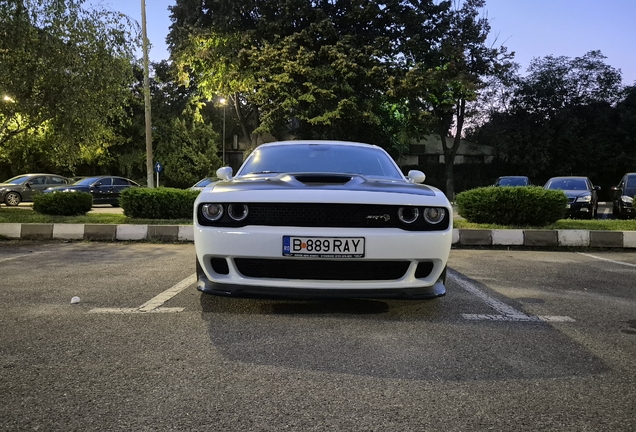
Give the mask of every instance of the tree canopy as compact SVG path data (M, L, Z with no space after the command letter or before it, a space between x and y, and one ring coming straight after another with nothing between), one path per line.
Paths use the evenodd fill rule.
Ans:
M119 14L99 9L82 9L83 0L20 0L0 3L0 92L4 100L0 105L0 160L7 157L7 153L20 148L31 151L37 146L57 165L73 166L88 151L95 152L109 141L108 119L123 114L122 107L132 81L133 47L130 42L134 37L135 26Z

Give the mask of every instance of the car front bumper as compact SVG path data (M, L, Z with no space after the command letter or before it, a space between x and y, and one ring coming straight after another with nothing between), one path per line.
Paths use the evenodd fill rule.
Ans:
M594 205L591 203L585 203L573 202L568 204L568 207L566 211L565 217L586 217L588 218L592 216L593 212Z
M206 227L195 224L194 235L199 277L198 288L202 292L225 295L242 295L261 294L291 296L432 298L445 294L444 279L446 266L452 242L452 226L443 231L409 232L398 229L275 227L250 226L241 228ZM344 237L365 237L365 254L363 258L311 258L283 256L283 236ZM241 263L247 260L266 267L270 263L284 275L287 266L292 270L296 267L315 266L325 271L319 278L307 278L297 271L291 271L289 278L266 275L248 276L241 269ZM361 265L370 268L376 267L395 265L405 267L399 276L386 278L367 278L359 274ZM357 269L358 274L350 279L347 270L348 265ZM331 264L339 269L331 279ZM222 263L222 271L212 263Z

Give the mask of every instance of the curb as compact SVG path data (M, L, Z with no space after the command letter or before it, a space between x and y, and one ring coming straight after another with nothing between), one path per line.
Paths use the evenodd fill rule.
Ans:
M32 240L82 240L105 241L150 241L173 242L194 242L194 230L192 225L144 225L122 224L118 225L98 224L36 224L0 223L0 236L9 239ZM570 230L511 229L504 230L453 229L452 238L453 245L466 246L513 246L536 247L585 247L608 248L636 248L636 231Z
M145 225L123 224L118 225L100 224L36 224L0 223L0 236L10 239L31 240L83 240L106 241L152 241L175 242L194 242L193 225Z

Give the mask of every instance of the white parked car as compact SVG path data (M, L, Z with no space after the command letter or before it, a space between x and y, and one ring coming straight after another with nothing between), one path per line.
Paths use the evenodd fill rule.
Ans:
M367 144L332 141L287 141L264 144L251 153L233 178L231 167L223 167L216 172L221 181L204 189L194 203L194 240L197 258L198 289L205 293L221 295L239 295L264 294L291 296L434 298L445 294L446 266L452 243L452 206L439 189L421 184L426 178L421 171L411 171L406 178L391 157L380 147Z

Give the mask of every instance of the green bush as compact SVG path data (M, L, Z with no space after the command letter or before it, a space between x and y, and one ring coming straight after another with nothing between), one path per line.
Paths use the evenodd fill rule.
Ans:
M121 192L119 201L125 216L134 218L153 219L191 219L193 214L193 205L200 191L185 190L172 188L159 187L161 188L130 188L126 189Z
M518 226L543 226L551 224L564 217L566 211L567 197L561 190L547 190L541 187L530 186L528 187L482 187L462 192L456 196L456 203L459 214L470 222Z
M33 196L33 211L46 215L65 216L69 216L84 215L91 210L93 203L92 194L85 192L56 192L52 193L41 193Z

